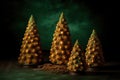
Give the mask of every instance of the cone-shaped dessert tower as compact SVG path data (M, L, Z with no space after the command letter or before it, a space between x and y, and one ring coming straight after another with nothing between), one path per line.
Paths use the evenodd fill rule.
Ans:
M49 58L52 63L57 64L66 64L68 61L69 55L70 57L71 45L70 34L68 26L64 16L62 12L59 20L56 26L56 29L53 35L53 40L52 45L50 50L50 54Z
M104 60L102 46L98 37L95 30L93 30L91 35L88 41L88 43L86 49L86 54L85 52L87 66L89 67L93 67L102 66L104 64Z
M71 54L69 58L69 60L67 64L67 69L72 72L84 71L85 67L85 56L82 50L80 45L79 44L77 39L76 41L71 52Z
M39 64L42 60L42 52L40 44L40 40L36 24L35 23L33 16L31 15L30 19L29 19L27 27L25 32L24 35L20 51L20 54L18 58L18 63L22 65L35 65Z

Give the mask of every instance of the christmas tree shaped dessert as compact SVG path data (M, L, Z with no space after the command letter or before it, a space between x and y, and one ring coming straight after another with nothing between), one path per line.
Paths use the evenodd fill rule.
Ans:
M93 30L91 35L88 41L88 42L85 55L86 57L86 61L88 68L96 67L101 66L104 64L104 59L103 55L102 46L98 37L95 30Z
M76 41L71 52L71 54L69 58L69 60L67 64L67 69L71 72L77 72L84 71L85 67L85 56L82 50L80 45L79 44L77 39Z
M65 18L63 13L62 12L58 22L56 26L56 29L53 35L53 40L52 45L50 50L50 54L49 58L52 63L55 64L66 64L68 61L69 55L70 57L71 45L70 34L68 26Z
M36 24L35 23L33 16L31 15L30 19L29 19L27 27L25 32L24 35L20 51L20 54L18 58L18 63L21 65L35 65L39 64L42 60L42 52L40 44L40 40Z

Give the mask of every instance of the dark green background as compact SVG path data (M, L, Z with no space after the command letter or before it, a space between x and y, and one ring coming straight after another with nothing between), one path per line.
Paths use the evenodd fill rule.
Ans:
M3 53L1 53L1 59L16 59L18 56L21 43L30 15L33 14L34 17L39 31L41 42L41 46L43 50L49 50L51 45L53 35L56 25L56 24L62 11L63 12L68 23L69 28L71 34L72 44L74 44L75 40L78 39L80 44L81 45L83 49L85 49L89 37L92 31L94 28L97 32L102 44L105 58L108 61L117 61L119 60L118 55L119 55L118 50L119 50L117 46L115 45L119 43L119 41L116 36L118 34L118 21L116 20L118 16L117 11L118 13L118 9L117 2L108 1L94 0L86 1L88 0L10 0L12 1L7 0L3 0L1 3L1 23L2 23L0 31L1 41L1 51L3 51Z

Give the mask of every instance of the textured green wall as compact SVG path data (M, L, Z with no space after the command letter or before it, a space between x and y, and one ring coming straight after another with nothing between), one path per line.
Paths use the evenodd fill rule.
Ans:
M92 29L96 29L96 30L100 36L101 35L102 29L102 20L101 15L95 15L89 7L84 1L78 3L77 1L71 0L35 0L26 0L22 1L16 1L15 4L13 3L16 11L14 11L16 15L15 15L13 24L12 25L11 29L17 38L15 39L18 39L19 45L21 44L21 41L27 25L27 23L31 14L33 14L34 17L39 30L40 37L41 41L41 45L44 50L49 50L51 45L53 35L58 19L59 21L59 17L62 11L64 14L68 23L69 28L70 30L72 42L74 45L75 40L78 39L80 43L83 48L84 49L85 49L88 39L92 31Z

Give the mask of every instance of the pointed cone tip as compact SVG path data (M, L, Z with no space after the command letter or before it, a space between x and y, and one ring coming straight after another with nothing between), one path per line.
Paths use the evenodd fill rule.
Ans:
M79 42L80 41L76 40L75 44L79 44Z
M96 33L95 29L93 29L92 34L95 34Z
M62 16L65 14L62 12L61 15Z
M93 32L95 32L95 29L93 29Z
M33 17L33 15L32 13L30 17Z
M59 18L60 22L61 20L64 16L64 15L63 11L60 16L60 20Z
M34 22L34 18L32 14L31 15L29 19L29 23Z

